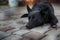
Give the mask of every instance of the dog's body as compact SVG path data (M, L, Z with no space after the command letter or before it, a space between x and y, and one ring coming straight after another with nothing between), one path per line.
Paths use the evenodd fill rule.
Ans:
M30 9L27 5L27 9L29 14L23 15L22 17L26 16L24 17L28 16L28 19L29 21L26 27L29 29L31 29L35 27L43 25L48 23L49 24L52 26L57 24L58 21L55 15L54 14L54 9L50 3L46 2L41 2L43 3L38 3L34 5L32 9Z

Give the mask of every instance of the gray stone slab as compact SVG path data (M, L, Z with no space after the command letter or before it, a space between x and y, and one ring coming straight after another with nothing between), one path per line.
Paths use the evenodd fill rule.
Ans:
M20 40L22 38L18 35L12 35L8 37L4 39L1 40Z
M6 37L7 36L11 34L9 33L0 31L0 39Z
M41 28L41 26L31 29L31 31L33 31L38 32L42 34L47 31L50 25L46 25L42 26Z
M18 28L14 29L6 32L10 33L13 33L20 30L18 29L20 28Z
M20 35L20 36L31 31L27 30L20 30L18 31L13 33L13 34Z

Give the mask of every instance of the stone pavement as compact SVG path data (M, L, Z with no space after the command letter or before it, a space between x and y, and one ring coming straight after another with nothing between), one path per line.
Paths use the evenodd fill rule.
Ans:
M30 31L29 30L27 31L27 30L21 30L22 27L24 27L28 21L27 18L20 18L21 15L23 15L23 14L28 13L26 7L16 7L16 8L11 8L7 6L0 6L0 13L3 13L4 15L2 15L3 16L3 20L6 16L5 15L8 14L8 15L10 14L13 18L12 20L5 20L5 21L0 21L0 29L5 28L5 27L9 27L10 26L16 28L12 30L8 30L7 32L0 31L0 40L21 40L21 35ZM54 9L55 9L55 14L57 17L59 21L58 25L60 25L60 8L59 8L60 6L59 5L53 5ZM37 31L37 29L36 30L35 29L34 30L32 29L34 31ZM44 33L41 31L41 33ZM40 28L37 28L40 29ZM60 32L60 29L59 32ZM53 33L53 31L52 32ZM8 14L9 13L9 14ZM13 13L13 14L12 13ZM12 14L12 15L11 15ZM2 18L2 17L1 17ZM50 33L51 33L51 32ZM60 40L60 39L59 40Z

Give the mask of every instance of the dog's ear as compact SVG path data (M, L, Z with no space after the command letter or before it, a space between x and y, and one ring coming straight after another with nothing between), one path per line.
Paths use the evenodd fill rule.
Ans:
M24 14L20 17L23 18L28 17L28 14Z

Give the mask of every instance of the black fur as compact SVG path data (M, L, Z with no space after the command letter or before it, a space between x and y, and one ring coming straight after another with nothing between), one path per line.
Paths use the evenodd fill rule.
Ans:
M28 7L28 13L29 11L28 17L29 21L27 25L25 26L29 29L31 29L36 27L41 26L45 24L50 24L52 26L57 24L58 22L58 21L55 15L54 14L54 9L50 3L46 2L41 2L43 3L39 3L34 6L33 9L29 9Z

